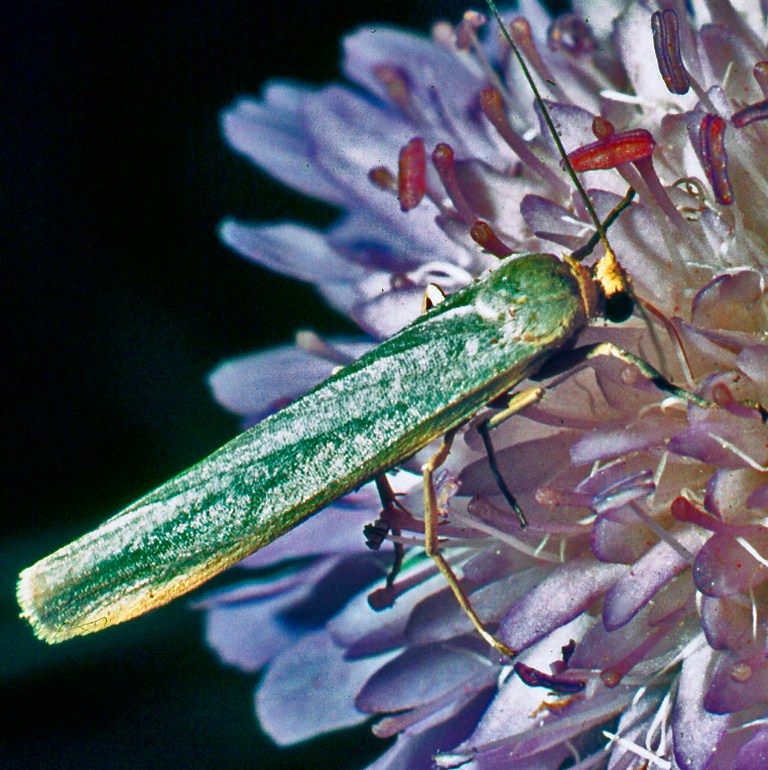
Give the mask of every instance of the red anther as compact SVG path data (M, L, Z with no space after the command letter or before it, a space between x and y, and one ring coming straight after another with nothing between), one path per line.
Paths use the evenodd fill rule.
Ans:
M754 122L768 119L768 99L763 101L753 104L735 113L732 117L731 121L735 128L742 128Z
M655 147L655 141L650 133L644 129L637 129L612 134L605 138L572 151L568 156L574 169L578 172L601 169L611 169L624 163L636 161L650 157Z
M398 194L401 210L406 212L416 207L424 197L426 190L426 158L424 144L424 140L417 136L401 149L399 156L398 177Z
M368 178L373 184L381 189L389 191L397 191L397 184L394 176L390 170L384 166L379 166L372 169L368 172Z
M540 55L537 48L530 24L524 17L517 17L511 23L509 29L512 38L519 49L528 61L531 66L543 80L547 81L554 85L554 79Z
M451 146L446 143L438 143L435 148L432 154L433 163L438 167L438 170L447 168L453 164L454 160L454 152Z
M652 14L651 22L654 46L658 67L666 86L671 93L683 95L688 92L690 84L687 72L682 61L677 13L671 9L666 9L661 12L657 11Z
M753 70L753 75L758 84L766 97L768 97L768 61L763 60L754 65Z
M501 259L511 255L513 252L508 246L499 239L490 225L486 222L481 220L477 220L470 230L470 235L472 239L486 251Z
M547 38L548 47L553 51L562 51L577 57L589 55L596 50L597 45L590 26L582 17L574 13L566 13L557 17L549 27Z
M480 104L483 111L495 126L500 117L506 120L506 116L503 110L503 100L499 91L491 87L486 87L481 90L480 95Z
M488 87L481 90L480 97L480 105L483 112L500 136L524 164L556 189L561 189L565 193L569 190L561 179L532 152L526 142L512 127L505 112L501 94L494 88Z
M607 139L611 135L615 134L615 129L612 123L606 119L602 118L603 117L598 115L593 118L592 125L592 130L595 137L599 140Z
M545 673L519 662L514 665L514 670L525 684L531 687L545 687L554 692L566 694L571 694L581 692L586 687L586 682L582 680L578 680L564 676L553 675Z
M410 103L411 92L407 75L401 68L383 64L375 66L373 70L374 75L384 86L389 97L395 104L401 107L407 107Z
M725 148L724 137L726 122L722 117L711 113L704 116L700 124L699 137L699 147L701 159L714 193L717 202L724 205L732 204L734 199L732 187L727 172L727 156Z
M431 156L433 164L439 175L445 189L461 218L468 223L474 221L475 216L461 191L457 177L454 159L454 152L451 146L445 143L439 143L435 148Z
M522 17L517 17L509 24L509 31L518 47L526 46L530 47L534 45L532 30L530 24L526 18Z
M704 529L715 532L723 529L726 525L699 509L684 497L680 496L671 503L671 514L677 520L686 523L694 524Z

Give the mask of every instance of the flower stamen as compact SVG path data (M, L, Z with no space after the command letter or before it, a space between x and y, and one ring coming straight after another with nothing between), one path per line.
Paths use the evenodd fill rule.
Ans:
M737 112L732 116L731 121L734 127L738 128L742 128L756 121L768 120L768 99L748 106Z
M629 505L640 519L662 540L668 545L685 561L689 564L693 565L696 557L689 551L661 525L652 517L647 514L635 501L631 501Z
M726 125L725 120L718 115L709 113L701 120L699 132L699 151L702 162L717 202L723 205L730 205L734 202L733 190L727 173L727 156L725 148L724 136Z
M568 156L574 169L578 172L613 169L622 164L637 161L651 156L656 144L651 133L644 129L634 129L628 131L608 133L597 141L583 146L569 153ZM597 126L610 125L606 120Z
M690 87L688 75L682 60L677 15L673 9L666 9L662 12L657 11L652 14L651 22L654 46L658 67L667 88L671 93L681 95L687 93Z
M509 26L509 32L515 44L528 61L530 65L540 78L559 92L559 88L556 83L552 74L539 53L530 24L525 17L516 17Z
M760 563L764 566L768 568L768 559L762 555L742 536L735 537L735 539L742 547Z
M499 239L490 224L482 220L477 220L470 230L470 235L473 240L486 251L500 259L510 256L513 252L512 249Z
M435 148L431 156L432 162L442 182L446 192L461 219L468 224L475 220L476 216L461 190L456 172L455 155L452 147L446 143L439 143Z
M426 192L426 158L423 138L415 137L400 150L398 169L398 194L401 210L407 212L418 206Z
M378 166L371 169L368 173L369 180L378 188L385 191L398 193L398 183L393 173L386 166Z
M483 113L503 140L524 164L553 187L558 194L568 193L568 186L547 166L531 151L526 142L514 129L510 123L504 109L504 105L501 93L496 88L486 87L480 92L480 105Z

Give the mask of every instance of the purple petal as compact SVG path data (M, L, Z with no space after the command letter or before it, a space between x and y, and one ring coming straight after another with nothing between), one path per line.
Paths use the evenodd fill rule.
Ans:
M385 713L414 708L436 699L478 675L487 673L492 667L489 661L482 659L473 651L439 645L407 649L375 673L367 682L356 699L357 708L367 713Z
M675 576L691 565L664 540L655 545L632 566L631 570L618 579L606 594L603 610L603 620L607 630L613 630L625 624L665 585ZM670 536L676 539L684 549L696 552L706 540L707 535L693 528L688 528L680 532L671 532Z
M236 597L231 594L217 595L217 604L211 604L212 598L206 599L205 634L206 643L218 654L222 661L245 671L256 672L268 663L274 656L294 643L303 635L304 630L277 621L278 616L307 591L306 584L295 585L290 590L287 585L279 592L271 596L245 596L248 584L237 588L242 597L241 601L235 601Z
M303 115L304 102L314 91L305 87L282 83L273 83L267 87L261 100L241 98L222 114L222 130L228 142L238 151L246 155L258 166L287 185L308 195L340 205L344 202L343 191L316 168L315 159L317 151L308 136Z
M575 669L590 669L600 671L603 682L614 688L633 667L652 657L673 656L678 645L687 643L692 632L698 631L696 620L691 615L694 605L694 594L689 581L680 579L673 582L657 595L658 599L648 605L630 622L615 630L606 630L604 623L595 623L576 646L570 661L570 666Z
M747 501L746 506L749 510L758 511L768 509L768 484L766 484L754 490Z
M768 345L751 345L742 349L736 358L736 364L742 371L756 383L762 387L768 386Z
M754 770L755 768L768 767L768 728L765 727L756 731L754 735L740 748L732 770Z
M253 568L269 566L287 559L337 553L366 554L363 526L376 518L381 505L373 485L366 485L359 490L338 500L241 562L242 566Z
M228 360L217 367L209 374L208 382L218 403L238 415L256 418L273 412L302 395L329 376L335 364L294 345L286 345ZM351 344L361 353L369 347L366 343L343 340L333 340L329 344Z
M710 645L715 650L738 650L745 654L758 648L760 639L753 638L753 621L751 609L738 599L718 598L703 596L701 603L701 624Z
M461 149L489 162L496 160L494 145L486 140L483 132L477 129L475 100L482 82L479 76L458 57L427 38L399 30L377 27L376 29L366 28L344 39L344 71L346 76L386 102L391 102L383 82L374 74L382 67L388 67L395 71L407 86L410 101L421 115L433 142L457 140ZM446 115L463 116L461 121L446 121Z
M404 568L398 577L396 586L405 585L409 588L398 595L393 604L380 611L372 610L370 602L370 589L362 592L348 601L346 607L329 623L329 630L333 637L346 648L348 657L355 657L403 646L408 640L406 633L415 607L425 598L445 588L444 580L429 563L415 562Z
M760 654L746 658L741 658L729 653L722 653L713 672L709 688L704 699L704 706L708 712L715 714L729 714L749 708L759 703L768 702L768 661Z
M698 293L693 301L691 323L696 326L752 332L760 331L764 299L762 281L758 273L751 270L744 270L737 273L729 273L719 276L713 280Z
M529 194L524 197L520 209L526 223L536 235L556 243L572 250L579 246L583 238L584 224L576 220L573 213L545 197Z
M712 714L704 709L703 700L708 684L711 667L716 653L706 645L685 657L679 679L679 683L671 721L673 736L674 756L682 770L704 770L725 735L730 722L729 717Z
M725 409L710 410L701 418L692 420L692 427L675 434L670 440L668 446L673 453L692 457L710 465L726 468L744 468L753 464L762 465L768 461L765 427L757 413L750 410L748 414L735 414ZM739 452L729 449L728 444L737 448Z
M575 559L557 567L549 577L526 596L515 604L502 620L499 630L499 638L514 650L521 651L577 616L587 608L628 570L624 565L603 564L584 559Z
M358 303L351 311L352 318L367 332L382 338L390 336L417 318L422 313L421 306L424 294L424 289L420 287L403 287L385 293L367 302Z
M707 485L704 503L706 510L716 516L722 521L736 525L745 525L751 523L753 517L744 510L750 507L749 503L754 493L765 481L765 475L751 468L742 468L737 470L719 469L712 475Z
M620 510L627 511L628 521L616 521L614 517L616 511L612 511L610 516L599 516L592 527L590 535L590 546L592 551L601 562L631 564L638 560L646 551L658 541L658 537L647 527L638 521L637 516L629 507Z
M484 762L499 762L502 757L518 759L527 758L530 764L520 763L519 768L535 767L536 757L543 752L565 748L563 744L577 737L587 734L590 729L602 724L619 714L631 701L631 690L619 687L612 690L602 689L582 699L577 696L565 703L561 711L547 718L539 716L527 730L511 733L508 729L502 738L487 745L478 744L472 739L466 742L467 758L480 755ZM561 767L557 761L547 767ZM498 766L488 763L489 768ZM520 707L515 703L514 711ZM508 767L501 763L498 767Z
M398 239L404 246L404 253L417 259L424 250L432 254L442 245L434 223L435 209L427 204L418 206L404 215L394 195L374 188L368 176L369 171L377 166L396 167L399 150L418 132L399 117L382 109L370 100L341 87L329 86L306 101L305 110L307 128L317 152L317 162L325 174L346 192L346 208L366 211L369 217L379 220L376 226L390 228L390 238Z
M446 722L442 722L425 731L410 730L400 734L392 747L374 763L368 766L368 770L433 770L435 763L434 757L437 751L448 751L460 743L471 731L476 724L487 704L487 700L481 696L473 699L465 709L456 717Z
M338 282L349 283L362 280L366 275L366 270L341 255L329 245L326 237L315 229L291 223L267 225L246 225L229 218L223 221L219 229L220 238L236 252L269 270L310 283L319 284Z
M256 711L262 727L278 745L291 745L323 733L358 725L367 720L367 715L354 708L354 698L369 677L390 659L392 655L385 655L353 661L345 661L343 649L337 646L325 631L319 631L308 635L273 661L266 671L256 693Z
M635 425L630 428L623 426L611 427L607 426L598 428L586 434L574 444L571 450L571 460L574 464L579 465L620 457L624 455L662 445L673 432L673 426L669 421L646 419L639 425Z
M756 527L743 527L740 535L724 534L714 534L698 552L693 569L694 582L699 590L707 596L726 597L742 592L747 592L752 587L768 579L768 568L754 557L736 538L740 536L760 554L768 554L768 529Z

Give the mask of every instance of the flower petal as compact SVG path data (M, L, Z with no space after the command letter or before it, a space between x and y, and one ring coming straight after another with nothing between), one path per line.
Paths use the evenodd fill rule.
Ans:
M304 102L312 93L311 88L285 83L273 83L266 86L262 100L240 98L222 114L221 120L223 132L228 141L235 149L249 157L254 163L287 185L308 195L333 203L342 204L344 200L343 191L323 174L318 172L315 162L316 150L309 139L303 115Z
M705 710L703 702L715 653L706 645L685 657L679 678L678 691L672 715L672 728L675 759L683 770L704 770L725 735L730 721L730 717L712 714Z
M689 562L667 542L661 541L655 545L633 565L631 570L619 578L610 588L606 594L603 612L603 618L606 629L611 630L626 624L655 594L675 576L690 566ZM707 535L694 528L687 528L678 532L670 532L670 536L676 540L683 549L696 552L706 540Z
M573 619L585 610L628 570L624 565L602 564L583 559L574 559L557 567L552 574L525 597L514 604L502 620L499 629L499 638L514 650L522 651L557 628Z
M390 659L392 655L384 655L352 661L345 660L343 649L337 646L326 632L321 630L307 635L296 644L274 659L264 674L256 694L256 710L263 729L279 746L291 745L324 733L361 724L368 716L355 708L348 694L359 691L369 677Z

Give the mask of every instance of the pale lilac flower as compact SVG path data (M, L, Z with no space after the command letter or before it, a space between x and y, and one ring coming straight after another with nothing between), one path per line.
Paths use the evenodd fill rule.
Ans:
M256 695L257 718L278 744L288 744L373 719L376 735L399 737L372 768L555 768L682 768L689 770L768 767L768 429L757 403L768 404L768 120L767 4L754 0L667 2L576 1L576 12L551 20L534 0L526 1L514 32L547 90L550 110L569 152L594 142L593 116L598 135L645 129L656 146L652 156L584 175L599 214L605 217L631 183L640 196L610 229L611 242L648 309L622 327L592 326L580 341L610 340L649 359L676 381L719 405L710 410L671 400L622 362L602 359L554 385L543 400L493 434L503 473L531 523L522 531L499 493L472 425L457 440L440 482L447 553L480 615L518 655L515 667L481 642L431 563L412 548L391 592L383 587L391 553L365 551L361 532L381 507L371 485L335 504L243 563L253 575L205 601L208 641L224 661L250 672L267 667ZM389 28L362 29L344 40L344 74L351 85L314 89L276 81L258 99L242 99L223 115L224 133L233 146L282 182L340 208L338 222L325 233L295 224L221 226L224 240L247 258L315 285L331 304L355 320L370 337L326 343L305 335L299 345L225 363L211 377L217 399L249 423L308 389L337 366L415 318L428 282L453 292L509 251L565 252L581 245L593 231L505 44L475 14L456 26L436 24L431 39ZM424 200L396 195L399 152L417 152L422 139L428 156ZM406 510L398 524L407 543L419 544L422 511L420 481L404 472L395 478Z

